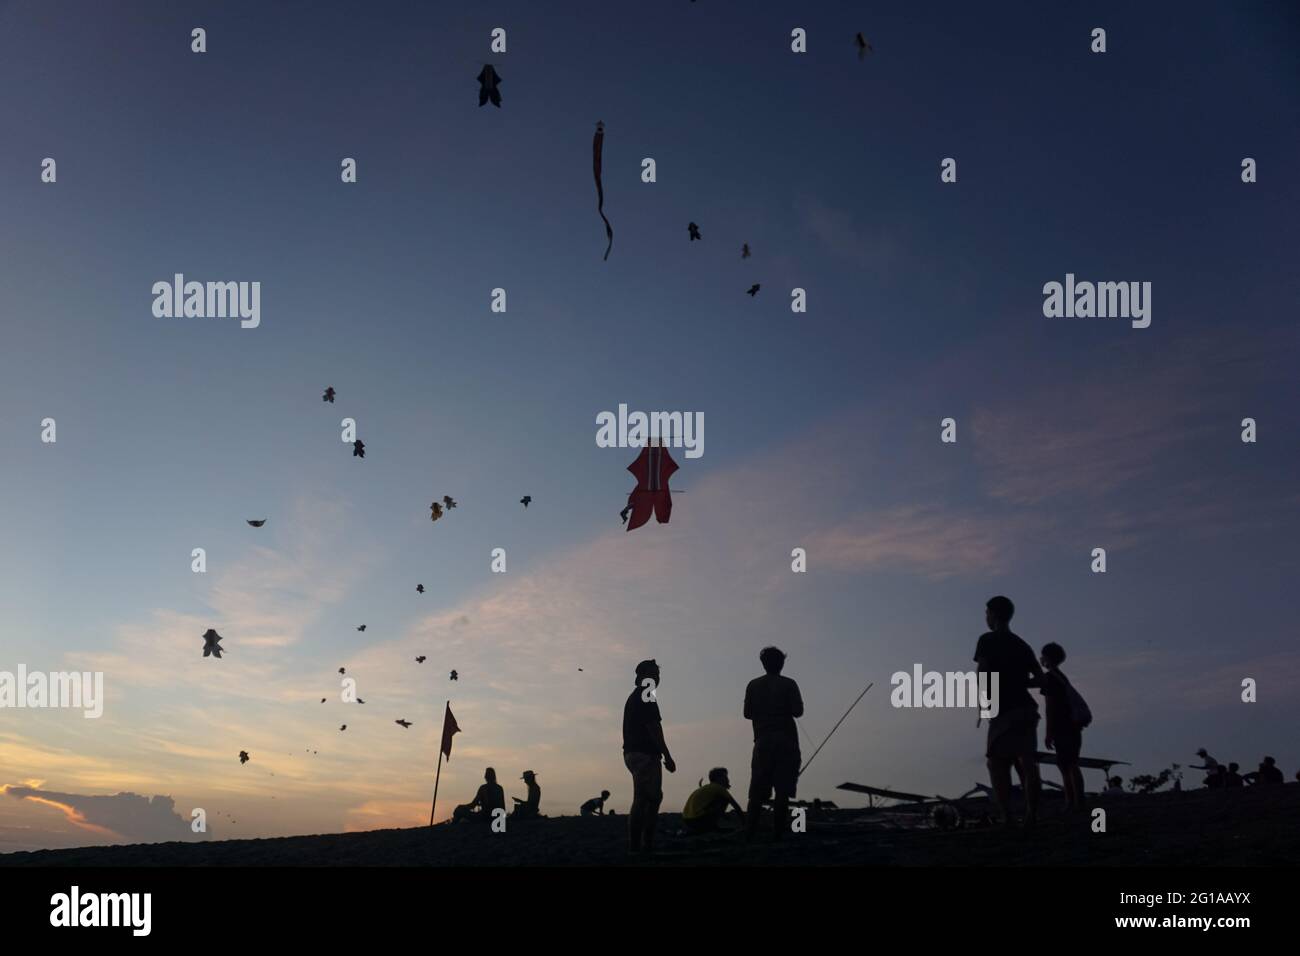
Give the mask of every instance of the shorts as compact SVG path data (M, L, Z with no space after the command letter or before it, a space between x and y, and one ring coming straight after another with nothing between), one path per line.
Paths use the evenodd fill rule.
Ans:
M986 758L1011 761L1024 758L1032 759L1037 753L1037 727L1039 716L1036 708L1024 708L1003 713L992 719L989 724L986 751Z
M774 789L776 799L789 799L795 797L801 755L797 740L781 739L756 741L753 749L749 798L752 803L766 801Z
M633 784L633 799L651 802L660 802L662 798L662 765L660 755L635 752L624 752L625 764L632 776Z
M1065 732L1054 734L1053 742L1058 762L1063 761L1076 764L1081 754L1082 734L1078 728L1073 728Z

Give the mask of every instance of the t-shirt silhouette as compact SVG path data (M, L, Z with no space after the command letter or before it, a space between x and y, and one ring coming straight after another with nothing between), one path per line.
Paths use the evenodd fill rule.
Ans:
M682 811L683 820L694 820L704 818L717 811L720 803L724 809L729 803L729 790L720 784L709 782L695 790L689 797Z
M766 674L749 682L746 689L744 708L744 716L752 722L755 741L776 738L791 738L797 743L797 733L795 718L802 716L804 708L797 682L779 674Z
M485 813L490 813L494 809L505 809L505 795L502 785L484 782L477 791L475 800Z
M646 690L638 685L629 696L625 704L623 719L623 753L662 754L659 744L651 732L648 725L661 722L660 712L656 701L641 699Z
M978 640L974 659L978 662L983 660L980 670L998 673L997 701L999 710L1003 712L1027 708L1037 711L1037 706L1029 691L1029 676L1041 677L1042 671L1030 645L1010 630L985 632ZM991 684L988 692L992 694Z

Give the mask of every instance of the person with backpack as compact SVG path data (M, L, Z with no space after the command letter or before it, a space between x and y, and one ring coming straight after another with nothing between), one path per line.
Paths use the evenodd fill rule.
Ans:
M1091 723L1091 712L1083 698L1074 688L1059 667L1067 657L1062 646L1054 642L1043 645L1040 660L1045 673L1040 690L1045 699L1046 719L1045 744L1048 750L1055 750L1066 799L1067 811L1083 810L1084 786L1079 761L1081 750L1083 729Z

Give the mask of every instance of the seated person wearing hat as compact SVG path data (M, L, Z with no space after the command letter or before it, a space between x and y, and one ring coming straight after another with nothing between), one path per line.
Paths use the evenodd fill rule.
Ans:
M526 801L512 796L515 803L512 817L516 819L534 819L539 817L540 797L540 788L536 782L536 774L530 770L524 772L521 778L526 784L528 795Z

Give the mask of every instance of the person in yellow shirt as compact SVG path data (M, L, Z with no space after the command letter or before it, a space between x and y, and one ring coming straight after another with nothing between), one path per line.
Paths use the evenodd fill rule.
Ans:
M713 832L725 829L720 824L728 808L733 808L742 828L744 824L744 814L741 807L729 791L731 786L726 768L711 769L708 776L709 782L701 786L690 795L682 812L683 825L687 833L694 834Z

